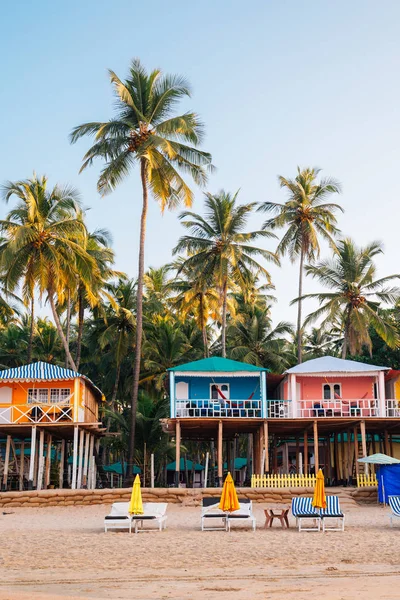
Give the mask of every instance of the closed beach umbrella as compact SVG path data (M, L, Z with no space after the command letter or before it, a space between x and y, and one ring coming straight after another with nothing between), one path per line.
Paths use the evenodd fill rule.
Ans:
M223 486L221 497L219 505L219 509L225 512L232 512L238 510L240 507L235 486L230 471L228 473Z
M139 515L143 514L143 508L141 490L140 478L138 473L135 478L132 490L131 499L129 504L128 513L135 515Z
M324 481L324 477L323 473L320 468L316 477L316 482L312 504L312 507L322 509L326 508L326 501Z

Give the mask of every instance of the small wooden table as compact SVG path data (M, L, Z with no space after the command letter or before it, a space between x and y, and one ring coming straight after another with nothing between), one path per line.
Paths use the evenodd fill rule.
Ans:
M283 528L289 528L289 523L288 519L289 507L285 506L280 506L278 507L269 507L264 510L265 516L266 518L264 528L272 527L273 521L275 519L279 519L280 523Z

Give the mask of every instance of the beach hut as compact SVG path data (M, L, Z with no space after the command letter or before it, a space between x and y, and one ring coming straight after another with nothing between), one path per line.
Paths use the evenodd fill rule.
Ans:
M5 439L0 454L3 458L0 463L2 490L8 489L9 485L10 466L14 466L14 474L18 475L18 489L41 489L50 486L63 487L65 483L65 465L69 454L72 458L72 465L70 486L74 489L84 487L95 487L96 476L95 455L98 450L99 439L104 430L99 419L99 406L103 399L102 393L92 381L81 373L45 362L38 362L0 371L0 439ZM57 472L55 475L50 448L57 448ZM29 448L29 462L25 460Z

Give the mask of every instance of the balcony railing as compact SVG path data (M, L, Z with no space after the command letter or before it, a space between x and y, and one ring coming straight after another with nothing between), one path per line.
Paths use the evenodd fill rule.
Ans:
M395 417L399 418L400 416L400 401L396 399L386 399L385 403L386 407L386 416L389 417Z
M261 418L262 414L261 400L221 400L197 399L195 400L176 400L176 417L180 418L193 417L209 417L238 418Z
M68 421L73 421L72 407L70 406L69 399L67 401L55 404L34 404L16 405L0 408L0 424L17 424L30 422L31 423L45 423L52 422L54 423Z
M379 411L378 400L374 399L336 399L332 400L298 400L298 413L300 418L321 417L319 418L340 417L374 417L379 416Z

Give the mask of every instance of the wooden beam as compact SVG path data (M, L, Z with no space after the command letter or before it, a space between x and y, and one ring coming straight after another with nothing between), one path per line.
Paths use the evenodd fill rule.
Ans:
M180 475L180 455L181 433L181 427L180 422L178 419L176 422L176 455L175 460L176 464L175 475L175 483L176 487L179 487Z
M63 488L64 480L64 473L65 453L65 441L63 438L61 441L60 455L59 470L59 488L61 489Z
M86 488L88 487L87 482L88 484L88 460L89 454L90 436L90 432L86 432L85 447L84 457L83 472L83 487Z
M353 439L354 447L354 462L355 466L356 478L359 474L359 468L358 457L359 459L358 452L358 430L357 425L353 427L353 431L354 441Z
M46 453L45 474L45 479L44 488L47 489L50 484L50 479L51 461L52 439L52 435L48 433L47 438L47 449Z
M6 446L5 459L4 464L3 481L3 485L2 487L4 491L7 490L8 474L9 464L10 458L11 440L11 436L7 434Z
M393 444L393 438L391 433L390 432L389 438L390 452L390 456L393 457L394 457Z
M353 473L352 464L352 456L351 435L351 431L349 428L347 431L347 463L348 479L350 486L352 482Z
M304 431L304 458L303 462L304 466L303 468L305 476L306 475L308 474L308 432L306 428Z
M73 453L73 457L72 455L73 460L72 467L72 476L71 489L76 489L77 485L77 471L78 449L78 445L79 427L76 425L74 428Z
M386 428L384 431L384 453L387 455L389 455L390 451L389 442L389 438L388 431Z
M361 439L362 447L362 451L363 457L367 456L366 432L365 421L361 421L360 423ZM364 470L365 474L368 474L368 464L364 464Z
M269 474L269 439L268 426L268 422L264 421L264 436L265 456L265 472Z
M223 486L222 485L223 475L223 424L222 420L219 420L218 425L218 444L217 448L218 478L219 487Z
M299 474L299 464L300 448L300 444L299 437L300 436L296 435L296 474Z
M259 471L260 475L264 475L265 459L263 461L264 453L264 429L262 425L260 425L259 430L259 461L260 469Z
M89 455L89 468L88 483L88 487L89 489L93 489L95 488L96 480L95 471L94 448L94 435L90 433Z
M24 470L25 462L24 458L25 458L24 454L25 448L25 443L26 442L22 441L20 447L20 459L19 480L19 490L23 492L24 486Z
M31 430L31 444L30 461L29 465L28 484L28 489L33 489L34 471L35 460L36 442L36 427L34 426Z
M39 437L38 468L37 482L36 486L37 490L41 490L43 485L44 465L44 435L45 433L43 429L40 432Z
M340 463L339 456L339 446L338 433L334 433L334 453L335 473L335 477L336 485L338 485L338 483L341 479Z
M314 420L313 425L314 450L314 457L315 473L316 475L319 469L319 450L318 429L318 424L316 420Z

